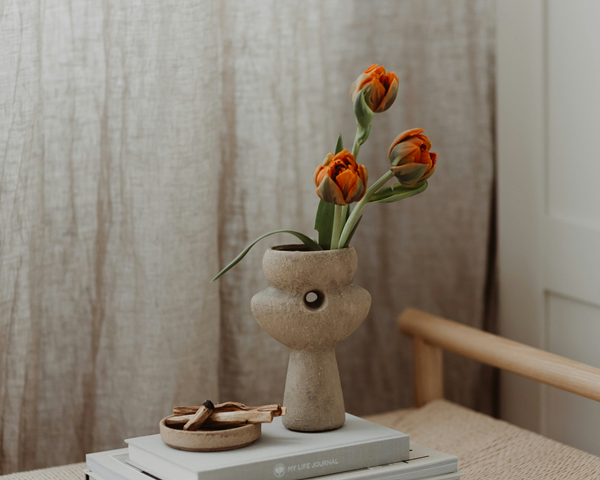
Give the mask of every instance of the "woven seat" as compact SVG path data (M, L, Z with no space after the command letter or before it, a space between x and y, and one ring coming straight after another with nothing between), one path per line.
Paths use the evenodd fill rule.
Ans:
M444 400L436 400L418 409L403 410L367 417L371 421L408 433L411 439L420 444L448 453L456 455L459 459L459 469L466 473L464 480L504 479L525 480L567 479L574 480L583 480L600 479L600 458L507 423L473 411Z
M69 465L18 473L0 476L0 479L7 480L82 480L84 477L83 472L86 467L84 463L78 463Z

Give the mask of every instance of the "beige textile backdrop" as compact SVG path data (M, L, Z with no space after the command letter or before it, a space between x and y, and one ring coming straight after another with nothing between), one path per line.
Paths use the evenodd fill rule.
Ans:
M122 438L155 432L157 423L173 404L195 404L207 398L256 404L282 401L288 351L261 331L250 314L250 297L265 286L260 260L266 246L292 240L284 236L264 242L218 284L210 285L208 280L250 240L270 229L293 228L311 233L317 200L312 182L313 169L334 146L338 132L351 144L355 128L348 91L353 78L375 61L397 72L401 86L395 107L375 119L372 136L360 152L373 180L384 172L388 145L402 129L425 127L439 155L439 167L426 193L399 204L372 206L353 242L361 258L356 282L373 293L372 313L359 331L339 346L338 357L348 411L364 415L411 404L411 343L396 332L395 317L402 308L413 305L479 327L486 325L486 297L489 285L493 179L494 4L491 0L260 1L170 0L160 2L64 0L48 2L4 0L0 10L0 473L83 460L84 453L122 446ZM452 358L447 371L447 396L463 404L489 410L492 398L491 375L475 365Z

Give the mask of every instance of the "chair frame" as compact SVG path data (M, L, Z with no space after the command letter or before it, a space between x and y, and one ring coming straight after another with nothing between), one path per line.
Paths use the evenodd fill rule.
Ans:
M582 396L600 402L600 369L575 361L489 333L414 309L407 309L399 317L398 322L401 332L414 338L414 372L415 406L420 407L433 400L443 398L443 351L448 351Z

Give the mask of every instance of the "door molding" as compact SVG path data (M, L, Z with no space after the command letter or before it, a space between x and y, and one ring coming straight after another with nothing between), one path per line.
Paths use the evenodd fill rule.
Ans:
M497 89L496 94L497 120L498 229L499 289L499 333L503 336L545 350L545 318L542 239L543 219L546 212L546 198L547 170L545 166L547 148L546 121L547 106L546 81L546 6L544 0L502 0L497 3ZM502 418L521 427L540 432L544 415L542 401L543 395L539 384L517 376L503 373L501 377L500 409Z

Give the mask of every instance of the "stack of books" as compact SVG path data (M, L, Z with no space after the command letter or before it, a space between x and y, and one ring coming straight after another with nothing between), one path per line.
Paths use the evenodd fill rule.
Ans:
M439 452L409 441L408 435L347 414L344 426L337 430L324 433L306 433L287 430L278 416L269 424L262 424L262 437L250 446L241 449L221 452L187 452L174 449L166 445L158 434L126 440L128 448L87 455L86 480L268 480L272 479L297 480L313 478L324 478L331 480L458 480L463 474L457 471L458 465L457 457Z

